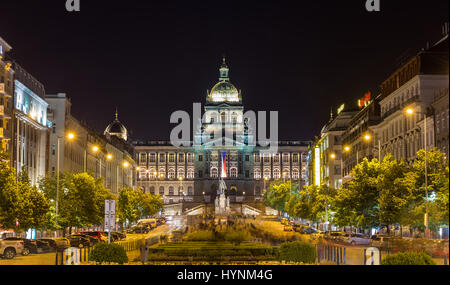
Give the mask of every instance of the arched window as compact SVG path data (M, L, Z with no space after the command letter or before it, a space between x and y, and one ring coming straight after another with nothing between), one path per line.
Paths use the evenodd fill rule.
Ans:
M161 168L157 174L159 178L164 178L165 176L165 169L163 168Z
M150 194L154 195L155 193L155 187L154 186L150 186Z
M283 169L283 178L287 179L290 178L290 173L289 169L285 169L284 171Z
M174 179L175 177L175 170L173 169L169 169L168 174L168 178L170 179Z
M181 195L179 196L184 195L184 190L183 186L179 186L178 189L178 194Z
M259 169L255 169L254 172L254 178L256 179L260 179L261 177L261 170Z
M194 177L194 170L191 168L189 168L187 172L187 178L189 179L193 179Z
M299 173L298 169L293 169L292 172L292 179L299 179Z
M279 179L280 177L280 170L278 169L274 169L273 173L273 177L276 179Z
M173 186L169 186L169 195L174 195L174 187Z
M177 178L185 178L185 174L184 169L180 168L179 170L178 168L178 173Z
M238 177L237 176L237 169L234 167L230 169L230 176L234 178Z
M193 187L192 186L188 186L188 195L194 195Z
M270 169L264 169L264 178L270 178L271 174Z
M212 168L211 169L211 177L213 178L217 178L218 176L218 169L214 167Z
M226 122L226 114L227 113L223 112L221 114L221 122L224 123Z
M160 186L159 189L159 193L160 195L164 195L164 186Z

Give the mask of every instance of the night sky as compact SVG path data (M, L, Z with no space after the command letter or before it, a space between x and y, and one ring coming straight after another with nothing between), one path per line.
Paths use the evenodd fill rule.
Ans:
M283 140L293 139L308 140L319 134L321 127L328 121L331 106L335 109L342 103L355 106L356 100L369 90L376 95L380 84L395 69L400 57L426 46L426 42L434 43L441 37L441 25L448 20L448 1L442 0L409 1L405 0L381 0L381 12L366 12L364 0L320 1L211 1L81 0L81 12L71 14L65 10L65 0L30 1L26 0L2 1L0 8L0 36L13 47L12 56L35 77L44 84L48 94L64 92L72 99L74 116L102 132L113 119L116 106L119 110L119 119L132 133L133 139L168 139L173 125L169 123L169 115L175 110L185 110L192 113L192 102L204 102L206 93L218 80L218 71L222 55L226 54L232 84L241 89L245 110L279 110L279 138Z

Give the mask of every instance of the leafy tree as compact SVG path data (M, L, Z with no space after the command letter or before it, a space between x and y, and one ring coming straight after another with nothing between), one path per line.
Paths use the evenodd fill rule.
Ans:
M134 190L129 187L125 187L119 192L118 203L118 208L119 222L123 224L127 221L131 223L135 222L144 216L150 216L155 214L163 208L163 203L160 195L152 195L148 193L144 193L138 190Z
M49 209L49 203L43 194L39 192L35 186L31 186L26 168L23 169L17 178L14 168L9 167L6 154L0 151L0 224L4 227L13 228L17 231L23 231L29 228L35 228L39 229L44 227L47 213Z
M279 181L271 182L271 183L266 192L264 196L264 201L265 205L270 207L281 212L285 211L286 203L289 201L292 188L291 180L284 183Z
M336 218L335 222L339 225L356 225L363 228L375 226L379 224L379 208L378 203L379 193L377 185L378 177L381 173L381 169L379 161L376 158L370 161L365 157L352 171L352 175L354 178L340 190L336 198Z
M407 187L410 183L405 179L405 175L408 171L408 167L403 160L397 161L389 152L383 159L381 164L380 173L378 177L377 185L379 193L378 199L379 215L379 220L381 224L388 225L388 234L390 229L389 225L402 222L402 216L409 215L409 206L414 197L410 187Z

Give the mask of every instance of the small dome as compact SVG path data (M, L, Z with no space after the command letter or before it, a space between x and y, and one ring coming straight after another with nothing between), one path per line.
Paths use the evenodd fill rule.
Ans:
M118 115L116 110L115 119L112 123L107 126L104 132L104 135L111 135L116 136L124 140L127 140L127 130L125 126L118 120Z
M239 93L235 86L229 82L227 81L221 81L216 84L212 89L210 93L210 100L214 102L230 101L231 102L239 102Z

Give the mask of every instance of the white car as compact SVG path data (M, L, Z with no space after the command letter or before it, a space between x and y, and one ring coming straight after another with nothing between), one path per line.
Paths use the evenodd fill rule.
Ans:
M371 243L371 239L370 238L359 233L353 233L348 235L344 238L344 242L354 245L368 245Z
M0 256L2 256L5 258L10 259L14 258L17 254L22 254L22 253L24 249L24 242L21 240L0 240Z

